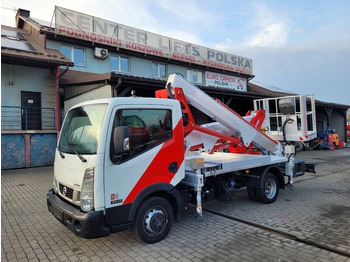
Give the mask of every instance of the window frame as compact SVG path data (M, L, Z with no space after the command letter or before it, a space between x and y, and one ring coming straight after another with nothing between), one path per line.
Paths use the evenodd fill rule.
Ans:
M191 69L187 69L187 70L186 74L187 72L186 78L187 80L193 83L200 84L204 84L204 72L200 70ZM193 76L195 72L196 74L197 81L194 81ZM201 74L200 81L198 81L198 73L200 73Z
M110 59L111 63L111 70L112 72L125 73L130 73L130 57L126 56L119 55L113 54L112 54ZM122 63L122 59L126 59L127 61L127 71L122 71L121 68ZM113 69L113 63L112 59L114 58L118 58L118 69Z
M154 61L152 61L152 77L165 79L166 77L167 79L167 64ZM159 66L164 66L164 76L161 76L161 67ZM154 75L153 68L155 66L157 70L157 75Z
M72 46L71 45L61 44L61 53L65 55L62 50L63 47L71 49L70 50L70 57L66 57L69 59L74 63L74 66L81 67L86 67L86 49L84 48ZM75 50L82 50L83 54L83 61L82 65L81 63L78 64L75 60Z
M113 151L113 129L119 126L126 126L129 128L130 136L130 152L122 157L116 164L121 164L130 160L160 145L173 138L174 135L173 130L173 113L171 108L151 108L145 107L139 108L131 107L129 108L121 108L116 110L113 117L112 134L110 142L110 158L114 163L113 158L116 156ZM163 117L162 121L155 116L157 112L161 116ZM138 121L127 121L133 119ZM133 139L131 133L135 134ZM152 119L146 116L152 116ZM123 111L129 111L125 113L125 115ZM141 133L143 137L141 139ZM136 124L141 123L143 124Z

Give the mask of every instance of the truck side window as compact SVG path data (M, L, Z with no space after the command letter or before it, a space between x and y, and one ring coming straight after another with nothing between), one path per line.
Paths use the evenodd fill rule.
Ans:
M114 119L113 128L120 126L126 126L129 128L130 136L130 152L128 156L123 158L125 160L139 154L160 144L172 137L172 127L171 110L163 109L122 109L117 111ZM112 134L111 143L111 159L113 156L113 136Z

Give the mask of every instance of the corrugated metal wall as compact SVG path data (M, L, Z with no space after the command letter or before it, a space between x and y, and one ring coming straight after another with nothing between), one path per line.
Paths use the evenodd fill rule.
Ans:
M34 134L22 133L17 134L1 134L1 169L11 169L33 167L53 165L54 164L55 150L57 142L57 133Z

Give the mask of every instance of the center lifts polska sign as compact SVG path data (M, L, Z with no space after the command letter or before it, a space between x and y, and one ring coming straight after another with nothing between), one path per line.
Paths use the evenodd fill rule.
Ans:
M211 49L163 36L134 28L95 17L60 7L55 7L55 29L57 34L100 43L102 44L153 55L211 67L233 72L241 73L248 75L252 75L252 60L227 53Z

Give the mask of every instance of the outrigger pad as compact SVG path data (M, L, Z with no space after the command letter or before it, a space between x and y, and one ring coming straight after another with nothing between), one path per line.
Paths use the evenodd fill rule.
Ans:
M308 172L316 174L314 173L316 173L315 168L316 164L305 163L305 172Z
M200 222L204 222L204 220L205 220L203 216L197 215L196 214L195 219L196 221Z

